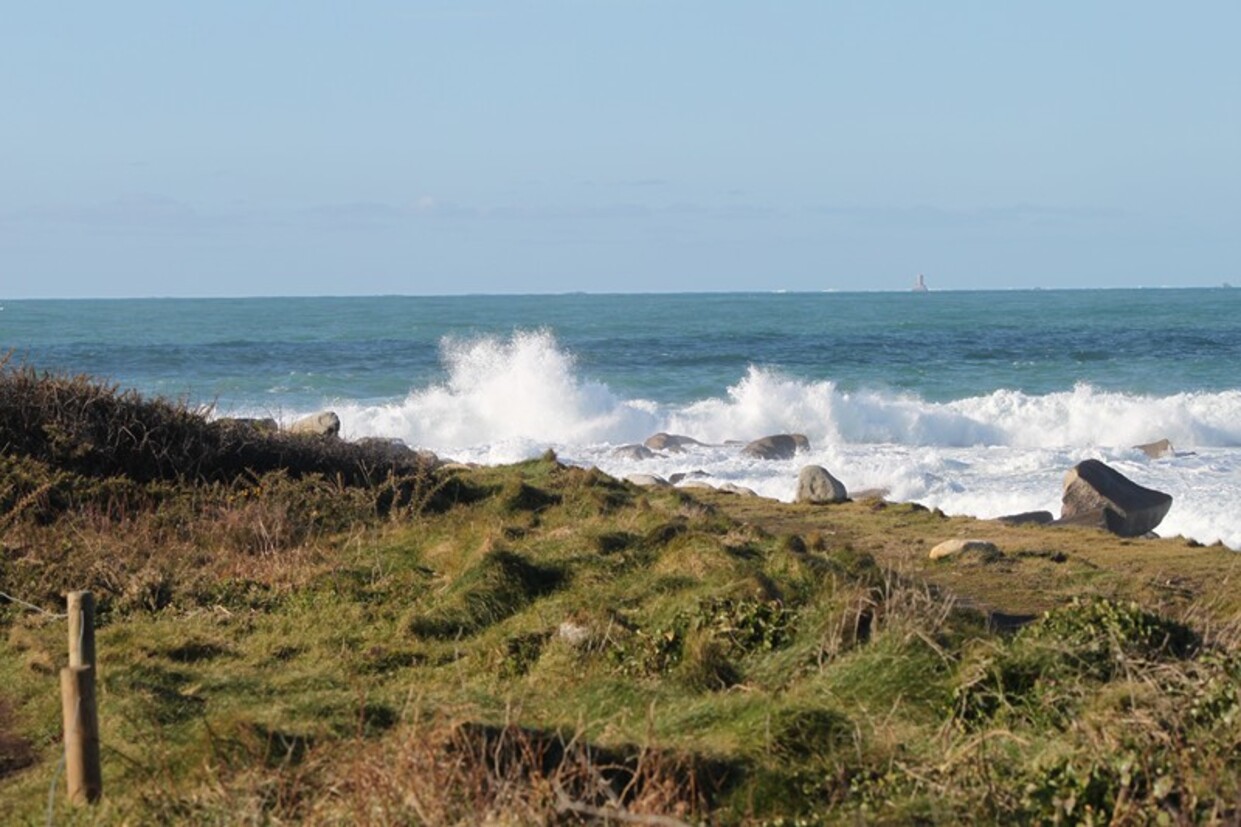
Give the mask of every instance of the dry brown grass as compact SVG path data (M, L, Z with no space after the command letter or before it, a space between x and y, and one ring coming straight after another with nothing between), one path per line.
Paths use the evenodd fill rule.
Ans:
M212 822L331 825L480 825L622 823L682 825L708 812L712 788L724 770L685 757L645 748L601 749L575 737L509 725L481 725L453 713L441 712L431 717L407 722L377 741L362 739L310 748L272 732L249 738L231 762L237 769L217 765L207 780L187 789L151 790L143 805L164 819Z

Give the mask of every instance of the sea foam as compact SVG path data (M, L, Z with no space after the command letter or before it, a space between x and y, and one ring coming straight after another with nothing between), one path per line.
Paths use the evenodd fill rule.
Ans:
M886 488L893 499L915 501L953 513L987 518L1034 509L1058 510L1062 474L1075 463L1090 457L1105 460L1139 483L1172 493L1176 502L1159 530L1241 548L1241 435L1241 392L1187 393L1155 397L1109 392L1085 384L1041 396L1004 388L985 395L943 402L883 389L844 390L829 379L811 381L785 376L778 368L753 366L721 395L678 406L620 397L605 384L586 377L549 330L518 332L507 338L448 339L440 344L445 380L412 389L405 398L376 406L334 400L346 437L392 436L455 459L493 464L526 459L552 447L566 461L596 466L616 475L704 470L716 483L733 482L778 499L791 500L798 467L810 463L824 464L851 489ZM788 462L747 460L725 442L784 432L804 432L813 444L810 452ZM709 444L689 453L639 461L616 456L615 446L640 441L659 431L685 434ZM1166 437L1179 454L1154 461L1132 446Z

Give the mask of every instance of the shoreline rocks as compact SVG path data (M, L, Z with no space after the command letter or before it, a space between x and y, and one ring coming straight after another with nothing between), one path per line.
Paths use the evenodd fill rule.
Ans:
M290 424L286 429L287 433L314 436L338 437L342 423L336 413L332 411L323 411L300 419Z
M741 454L748 457L766 460L792 459L798 451L807 451L811 448L808 438L801 434L778 434L763 437L749 443L742 449Z
M1174 456L1175 452L1171 442L1165 438L1154 442L1133 446L1137 450L1141 451L1148 457L1152 459L1157 459L1169 456Z
M620 445L612 451L612 456L622 459L626 459L638 461L646 460L656 457L655 452L643 444L635 444Z
M1098 460L1086 460L1073 467L1065 476L1063 492L1061 517L1056 523L1063 525L1084 525L1102 528L1123 537L1140 537L1152 531L1166 515L1172 504L1172 495L1139 485Z
M953 538L942 542L933 547L928 554L929 559L934 560L963 556L967 554L979 557L982 561L989 562L1000 559L1003 555L995 544L989 541L974 539Z
M848 501L848 494L845 486L822 466L810 465L802 468L799 474L795 502L814 504L832 504Z
M691 437L680 435L675 435L661 432L651 436L644 441L643 446L653 451L664 451L672 453L679 453L684 451L687 446L701 446L703 443Z

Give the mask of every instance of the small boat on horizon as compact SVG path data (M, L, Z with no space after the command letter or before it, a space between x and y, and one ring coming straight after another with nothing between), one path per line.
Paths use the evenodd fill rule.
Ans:
M923 273L918 273L915 284L912 288L912 292L929 292L929 288L926 284Z

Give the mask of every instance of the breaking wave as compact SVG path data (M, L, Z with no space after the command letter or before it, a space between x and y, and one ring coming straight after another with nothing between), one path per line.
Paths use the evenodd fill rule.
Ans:
M518 332L509 338L448 339L440 347L447 380L414 389L403 400L381 405L338 405L347 434L401 437L411 444L443 451L483 445L573 445L636 442L658 431L684 433L705 441L747 440L770 433L803 432L817 443L959 447L1004 446L1032 448L1073 447L1124 447L1167 437L1179 449L1241 446L1241 390L1153 397L1102 391L1084 383L1062 392L1033 396L1014 389L998 389L987 395L935 403L915 395L884 390L842 390L831 380L809 381L788 377L775 368L753 366L720 396L676 407L650 400L621 398L605 384L583 376L572 355L563 350L549 331Z

